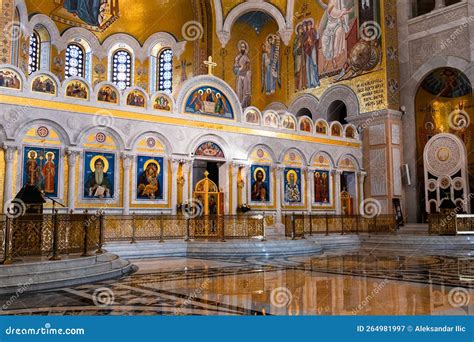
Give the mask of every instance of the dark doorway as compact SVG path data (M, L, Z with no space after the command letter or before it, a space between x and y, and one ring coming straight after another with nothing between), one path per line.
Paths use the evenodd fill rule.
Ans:
M347 123L346 119L347 115L347 108L344 102L340 101L341 100L337 100L333 102L332 102L330 106L329 105L328 116L328 122L337 121L344 125L345 124Z
M222 163L215 162L202 160L195 160L193 166L193 190L197 183L205 177L204 175L205 171L209 172L208 178L211 180L219 187L219 168Z
M313 119L313 117L311 111L307 108L302 108L296 113L296 117L308 116L309 118Z

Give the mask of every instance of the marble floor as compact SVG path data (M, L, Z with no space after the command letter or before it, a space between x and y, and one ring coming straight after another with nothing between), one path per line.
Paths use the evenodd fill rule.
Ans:
M273 258L260 257L209 259L172 258L134 260L138 272L121 279L43 292L27 293L0 297L1 314L14 315L247 315L474 315L474 263L472 258L375 252L362 249L343 253L327 253L323 255Z

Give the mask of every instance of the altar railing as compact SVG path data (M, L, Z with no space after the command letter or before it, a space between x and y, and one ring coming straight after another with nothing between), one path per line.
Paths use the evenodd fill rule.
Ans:
M285 235L294 239L299 237L301 238L306 235L321 234L327 235L332 234L341 234L380 233L395 233L397 228L395 215L377 215L372 217L357 215L338 215L328 214L324 215L318 214L294 213L287 213L283 215L283 222L285 226Z
M445 213L429 214L428 218L429 234L434 235L461 235L474 234L474 215L470 214L456 214L455 210Z

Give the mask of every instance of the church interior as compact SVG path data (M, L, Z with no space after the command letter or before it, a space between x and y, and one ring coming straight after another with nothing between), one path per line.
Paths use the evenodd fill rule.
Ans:
M0 279L1 315L474 315L474 202L474 127L470 120L474 117L474 0L96 0L0 0Z

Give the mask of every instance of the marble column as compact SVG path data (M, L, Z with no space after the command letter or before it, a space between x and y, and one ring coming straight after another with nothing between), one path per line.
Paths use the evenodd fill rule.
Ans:
M232 205L229 209L229 213L233 215L237 214L238 198L238 173L240 169L241 165L233 163L231 166L232 185L231 183L230 186L232 189L232 199L231 201Z
M171 162L171 179L172 183L171 190L171 194L168 194L169 197L171 201L171 210L173 215L177 215L177 205L178 187L177 189L178 181L178 171L180 163L180 161L176 159L172 159Z
M4 204L3 209L13 198L13 177L14 171L13 169L15 157L17 153L18 147L16 146L3 145L5 162L5 169L4 192Z
M122 154L121 157L122 157L123 165L123 173L124 171L123 180L123 215L129 215L130 211L130 171L133 163L134 157L131 155L126 154Z
M356 213L360 214L360 205L364 200L365 199L364 194L364 183L365 177L367 173L365 172L358 172L357 175L357 187L358 204L356 209Z
M80 154L80 152L75 150L67 150L66 154L68 163L68 197L67 199L68 209L71 214L75 209L75 202L77 194L76 189L76 172L77 158Z
M313 191L314 189L312 185L311 179L314 175L314 170L307 168L305 173L306 177L306 204L308 212L309 213L311 213L312 209L312 205Z
M282 201L283 173L284 167L280 165L278 165L274 167L274 169L276 177L276 185L275 204L277 213L276 214L276 223L278 224L282 224Z
M336 214L340 215L341 213L341 196L340 198L341 192L341 176L343 172L344 171L338 170L334 170L336 171L331 171L332 176L335 177L335 200Z
M182 195L183 203L190 202L190 198L192 193L191 185L192 187L191 179L192 181L192 175L190 172L192 169L193 161L191 160L186 160L182 161L183 183L183 190Z
M241 169L241 175L242 179L241 186L242 196L241 201L242 199L242 204L249 204L250 200L248 196L248 186L247 182L249 182L249 177L248 177L250 169L250 166L246 165L244 165Z

